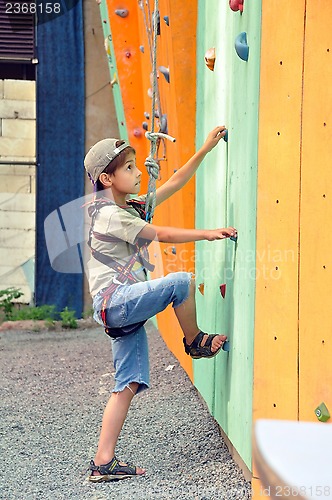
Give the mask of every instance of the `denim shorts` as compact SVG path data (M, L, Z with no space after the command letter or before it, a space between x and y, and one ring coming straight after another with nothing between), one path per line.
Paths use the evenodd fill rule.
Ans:
M108 326L112 328L118 328L149 319L165 309L171 302L174 308L180 306L188 297L192 274L185 272L176 272L160 278L128 285L119 285L109 300L106 311L106 318ZM111 339L115 372L115 385L113 392L123 391L132 381L139 384L137 393L149 387L149 369L148 346L145 327L141 327L133 333L113 339ZM100 314L101 305L103 301L102 292L98 292L94 298L93 303L95 320L103 326Z

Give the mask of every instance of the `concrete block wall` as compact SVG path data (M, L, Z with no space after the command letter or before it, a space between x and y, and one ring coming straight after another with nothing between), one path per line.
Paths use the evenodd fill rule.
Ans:
M34 285L33 281L35 248L35 181L36 169L35 165L36 157L36 90L34 81L20 80L0 80L0 290L13 286L20 289L24 293L19 302L32 303Z

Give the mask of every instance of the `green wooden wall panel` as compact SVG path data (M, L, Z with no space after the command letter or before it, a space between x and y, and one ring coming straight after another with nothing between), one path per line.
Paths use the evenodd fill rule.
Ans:
M103 30L104 38L108 40L109 53L107 53L108 64L110 75L111 82L117 74L116 59L112 40L112 36L108 13L108 10L106 0L102 0L100 4L100 12ZM114 102L116 112L117 120L119 131L119 138L128 141L128 136L126 122L124 112L121 90L119 81L112 86Z
M211 411L247 465L251 470L251 435L252 415L255 264L257 166L257 152L261 11L261 2L246 3L243 14L232 12L227 3L211 0L207 9L206 2L199 1L197 60L197 147L202 144L208 132L217 124L225 124L229 130L229 141L227 145L222 142L206 159L196 177L196 226L211 228L233 225L239 230L239 236L237 245L230 241L201 242L196 245L196 279L198 284L205 282L205 295L197 294L197 301L199 325L204 331L226 333L231 343L231 353L222 353L214 360L194 361L194 383L207 402ZM239 59L234 48L235 37L242 31L247 32L249 48L249 61L245 62ZM214 72L210 71L204 64L204 52L211 47L216 47L216 62ZM219 286L226 282L226 299L221 298Z

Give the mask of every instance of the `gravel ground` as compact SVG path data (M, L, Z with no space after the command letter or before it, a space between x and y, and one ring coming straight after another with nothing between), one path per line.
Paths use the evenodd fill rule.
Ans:
M149 337L152 387L134 399L118 444L117 456L122 460L128 460L147 469L146 476L116 482L96 484L87 482L87 467L95 452L103 410L114 382L109 340L100 328L60 331L25 332L15 330L0 332L0 346L2 374L0 445L2 460L0 483L0 498L4 500L57 499L98 500L105 499L128 500L152 499L211 500L251 498L251 487L233 460L219 434L218 427L195 389L175 358L168 350L152 323L148 323L147 329ZM174 365L173 370L165 370L168 365Z

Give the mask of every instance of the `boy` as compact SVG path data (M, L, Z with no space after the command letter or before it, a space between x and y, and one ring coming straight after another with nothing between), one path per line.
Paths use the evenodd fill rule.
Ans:
M163 310L171 303L184 334L184 349L192 358L213 357L220 351L228 337L224 335L209 335L200 331L196 321L195 284L190 273L182 272L171 273L164 277L147 281L145 269L149 269L147 246L153 240L170 243L180 243L204 240L212 241L238 235L233 227L210 230L187 229L157 226L146 222L144 208L145 196L136 197L135 202L128 199L128 194L137 195L140 189L141 171L136 167L135 152L126 142L113 139L104 139L93 146L86 155L84 164L96 192L96 200L89 210L92 220L89 243L92 253L88 266L90 291L93 298L94 317L105 329L112 339L113 360L115 369L115 386L104 413L97 453L91 463L89 480L95 482L115 480L144 474L146 470L118 461L115 457L115 447L132 399L135 394L149 387L149 366L147 341L144 322ZM156 190L156 206L160 204L184 186L195 173L205 155L215 147L226 132L225 127L219 126L210 132L204 144L183 167L173 174L169 180Z

